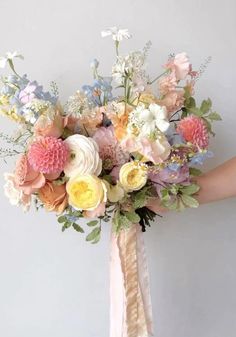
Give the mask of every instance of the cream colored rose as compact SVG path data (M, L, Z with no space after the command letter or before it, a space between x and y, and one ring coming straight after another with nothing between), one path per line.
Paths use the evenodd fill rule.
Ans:
M120 182L124 189L128 192L139 190L146 184L148 175L146 167L136 162L130 162L123 165L120 170L119 177Z
M103 180L100 179L94 175L82 175L78 176L73 176L68 182L66 187L69 198L69 204L76 209L81 210L86 210L90 211L94 210L102 203L107 202L107 189L106 185Z
M64 169L65 174L69 177L81 175L88 175L86 174L98 176L101 172L102 168L102 161L99 156L99 151L97 143L90 137L86 137L82 135L77 134L69 137L65 141L69 149L70 153L69 159Z

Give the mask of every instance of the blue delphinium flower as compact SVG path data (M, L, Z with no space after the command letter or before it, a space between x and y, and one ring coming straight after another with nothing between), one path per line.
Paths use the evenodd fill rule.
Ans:
M203 151L205 152L200 152L194 155L190 160L190 164L193 165L203 165L204 161L209 158L212 158L214 155L212 151Z
M92 86L88 85L83 85L82 89L90 102L94 105L97 106L102 106L112 99L112 88L111 84L112 78L110 77L99 77L99 79L95 79L93 84Z

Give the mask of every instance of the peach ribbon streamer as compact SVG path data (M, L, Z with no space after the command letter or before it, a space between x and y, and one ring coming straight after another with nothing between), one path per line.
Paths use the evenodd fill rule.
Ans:
M114 233L111 234L111 254L110 277L110 296L111 300L110 307L110 337L147 337L153 335L152 310L149 281L149 277L147 265L147 260L143 236L140 225L133 225L130 229L124 230L117 235Z

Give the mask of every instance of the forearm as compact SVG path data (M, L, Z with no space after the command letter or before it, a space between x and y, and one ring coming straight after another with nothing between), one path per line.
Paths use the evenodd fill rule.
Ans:
M214 169L196 178L196 183L200 186L200 190L196 197L200 204L212 202L236 196L236 157L235 157Z

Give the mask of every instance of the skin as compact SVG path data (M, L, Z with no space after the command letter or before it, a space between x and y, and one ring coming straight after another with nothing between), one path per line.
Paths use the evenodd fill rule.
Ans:
M236 197L236 157L234 157L219 166L200 176L195 178L194 181L200 186L200 190L195 196L200 204L204 204L217 201L222 200L233 197ZM161 206L158 199L153 199L149 202L148 207L155 212L158 213L167 211L167 209Z
M232 197L236 197L236 156L221 165L206 173L200 176L195 179L197 183L200 187L200 191L198 193L196 197L200 204L204 204L221 200L226 199Z

